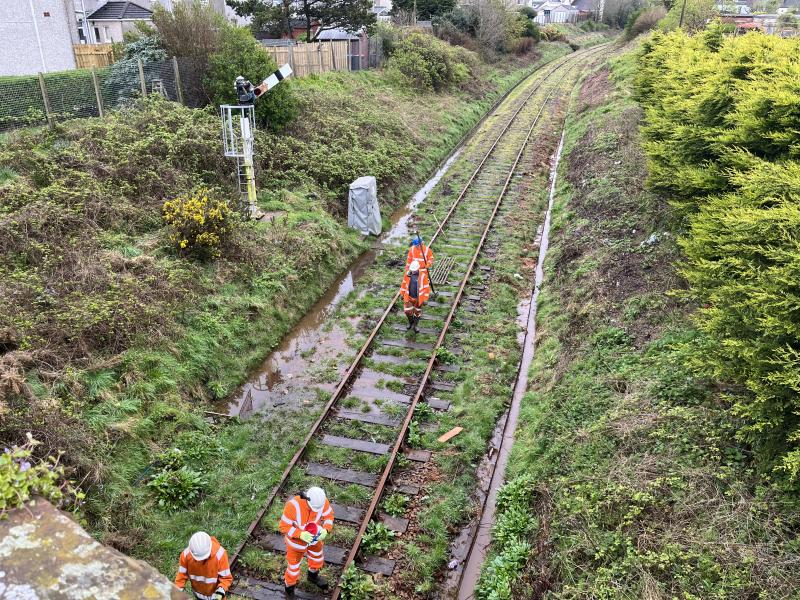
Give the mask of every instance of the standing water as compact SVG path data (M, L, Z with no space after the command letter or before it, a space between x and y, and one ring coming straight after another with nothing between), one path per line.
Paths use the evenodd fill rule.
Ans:
M297 405L311 402L314 397L312 386L324 391L331 391L336 383L320 383L310 376L315 366L320 366L325 360L334 358L348 348L346 341L348 333L338 326L329 329L324 326L340 302L355 289L356 282L366 273L385 246L407 239L410 235L409 223L417 207L423 202L461 153L460 147L447 160L435 174L412 198L410 202L393 213L390 219L392 227L380 237L376 245L359 256L344 274L337 278L324 294L305 315L284 337L277 348L272 352L231 398L216 406L214 410L221 413L246 418L256 413L291 403Z

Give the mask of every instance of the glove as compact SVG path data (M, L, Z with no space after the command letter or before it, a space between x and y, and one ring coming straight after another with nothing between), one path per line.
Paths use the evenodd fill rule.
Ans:
M212 595L212 600L222 600L225 596L224 592L218 591Z
M327 530L323 528L322 528L319 534L318 535L318 541L323 541L327 538L329 534Z
M312 543L314 537L311 533L307 531L304 531L300 533L300 539L304 542L308 544Z

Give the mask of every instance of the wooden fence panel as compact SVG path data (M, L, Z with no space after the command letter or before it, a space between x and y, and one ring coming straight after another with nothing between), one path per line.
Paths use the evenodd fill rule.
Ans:
M86 68L100 68L108 66L114 63L114 54L112 44L78 44L73 46L74 54L77 68L81 69Z
M279 65L289 63L293 70L295 76L300 77L336 70L341 71L350 70L350 65L348 49L350 42L346 40L336 41L304 43L300 43L290 46L266 46L265 48Z

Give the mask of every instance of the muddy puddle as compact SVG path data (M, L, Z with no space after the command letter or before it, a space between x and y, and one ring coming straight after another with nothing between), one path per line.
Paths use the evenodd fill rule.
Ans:
M380 236L372 248L361 254L289 332L232 397L215 405L211 411L244 418L283 407L296 408L312 404L321 392L332 392L347 366L338 358L351 351L346 340L351 334L338 325L331 326L329 319L339 305L355 288L357 283L368 271L385 247L407 239L411 231L411 222L416 208L423 202L461 153L460 147L447 160L436 173L412 198L409 203L395 211L390 218L391 228ZM349 319L351 326L357 327L359 319Z

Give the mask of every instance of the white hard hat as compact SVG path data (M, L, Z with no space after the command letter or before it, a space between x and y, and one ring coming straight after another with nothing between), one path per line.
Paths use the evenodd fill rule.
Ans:
M419 271L420 267L419 263L417 260L413 260L415 261L412 261L409 267L409 271L411 272L415 272Z
M323 509L326 498L326 494L322 488L314 486L309 488L305 494L311 509L317 512Z
M200 531L193 534L189 542L189 550L195 560L201 561L207 559L211 553L211 538L206 532Z

